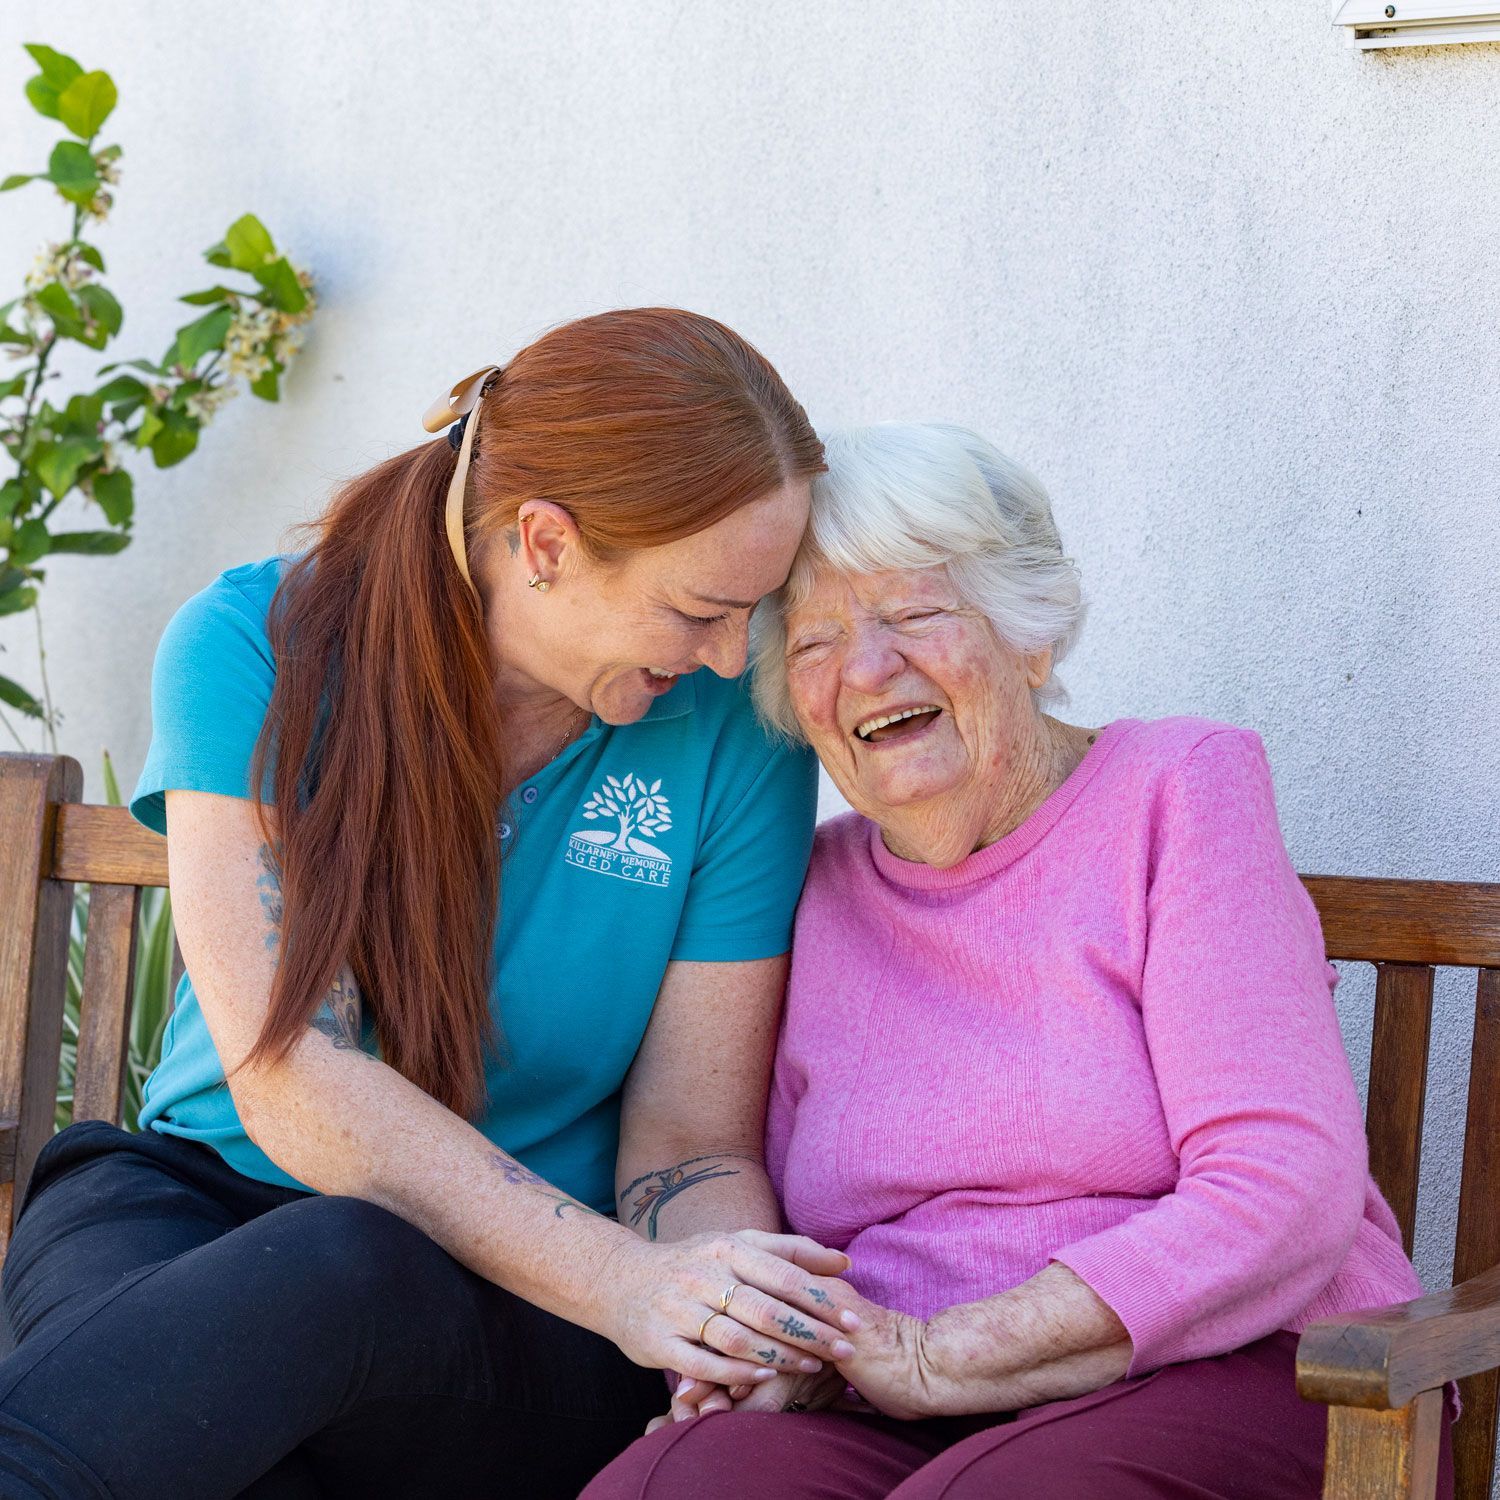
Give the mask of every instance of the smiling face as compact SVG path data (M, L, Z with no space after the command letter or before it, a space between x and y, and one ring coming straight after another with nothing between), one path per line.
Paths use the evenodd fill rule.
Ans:
M1031 691L1046 679L1047 653L1024 657L1003 644L985 615L964 603L942 568L849 575L817 569L808 595L786 618L787 674L791 703L799 725L848 803L884 828L915 816L938 815L953 827L956 859L970 852L970 824L983 825L995 787L1034 756L1041 724Z
M523 674L613 724L635 723L683 675L705 666L724 678L737 676L745 667L749 616L756 603L784 583L806 524L810 503L809 481L796 479L692 536L605 562L582 555L575 529L559 541L547 531L548 519L522 512L526 567L549 572L557 580L544 599L534 594L516 602L525 608L521 639L507 623L506 656Z

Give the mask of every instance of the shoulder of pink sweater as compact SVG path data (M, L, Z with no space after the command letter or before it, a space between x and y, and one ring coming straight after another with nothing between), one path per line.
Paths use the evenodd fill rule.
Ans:
M1255 731L1204 718L1192 716L1174 716L1139 723L1120 747L1127 758L1150 763L1167 770L1175 769L1210 741L1226 747L1261 748L1260 737Z
M815 831L809 874L822 873L841 867L851 860L867 857L870 822L864 816L851 810L820 823Z

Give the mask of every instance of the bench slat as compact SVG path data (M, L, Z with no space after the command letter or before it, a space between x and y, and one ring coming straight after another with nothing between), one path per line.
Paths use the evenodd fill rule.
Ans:
M1463 967L1500 967L1500 884L1388 880L1353 877L1303 876L1304 883L1318 908L1329 958L1380 962Z
M76 804L59 807L48 872L54 879L80 882L165 887L168 883L166 839L136 822L125 807Z
M91 887L75 1076L73 1119L120 1123L131 1014L141 893L137 886L97 884Z
M1412 1253L1417 1204L1434 978L1434 969L1422 965L1378 964L1366 1124L1370 1150L1370 1170L1396 1215L1407 1254Z

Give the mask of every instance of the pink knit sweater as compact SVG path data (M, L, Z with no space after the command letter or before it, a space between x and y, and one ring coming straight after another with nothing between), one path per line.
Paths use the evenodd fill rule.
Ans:
M1421 1294L1391 1213L1369 1176L1358 1100L1338 1030L1317 916L1284 851L1264 752L1257 735L1198 719L1110 724L1071 777L1019 828L946 871L893 857L873 824L851 813L820 826L797 922L791 982L768 1119L769 1166L792 1228L850 1253L852 1283L866 1296L919 1317L1012 1288L1055 1260L1072 1268L1120 1317L1135 1344L1130 1374L1223 1351L1343 1311L1387 1304Z

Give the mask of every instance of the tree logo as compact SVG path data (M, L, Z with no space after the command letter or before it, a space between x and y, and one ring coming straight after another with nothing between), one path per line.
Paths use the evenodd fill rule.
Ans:
M603 784L585 801L581 815L589 822L605 821L609 826L579 830L571 835L566 856L567 862L592 871L642 883L663 886L670 884L671 855L641 834L653 839L670 831L673 826L672 813L660 779L649 782L632 772L620 777L606 774Z

